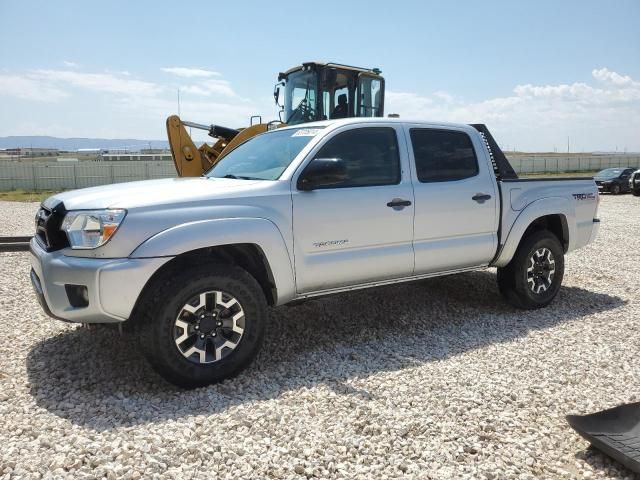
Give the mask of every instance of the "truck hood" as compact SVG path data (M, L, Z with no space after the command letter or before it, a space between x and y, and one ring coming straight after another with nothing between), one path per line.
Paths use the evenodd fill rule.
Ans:
M44 205L52 205L62 201L67 210L116 208L132 208L175 203L221 198L242 195L246 191L253 190L258 183L268 183L264 181L258 181L231 179L198 177L194 178L174 178L122 183L89 188L60 193L46 200Z

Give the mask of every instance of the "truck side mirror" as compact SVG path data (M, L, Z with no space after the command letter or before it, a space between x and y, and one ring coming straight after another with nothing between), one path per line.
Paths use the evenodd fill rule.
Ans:
M283 106L279 104L280 88L281 83L279 83L274 86L274 90L273 94L275 102L278 107L282 108Z
M340 158L315 158L309 164L299 178L297 184L298 189L304 191L310 191L315 189L333 186L342 183L348 176L345 162Z

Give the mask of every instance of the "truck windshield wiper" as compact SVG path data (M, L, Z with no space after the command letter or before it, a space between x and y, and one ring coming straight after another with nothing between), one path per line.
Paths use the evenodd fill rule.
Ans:
M263 180L262 178L246 176L238 176L231 174L227 174L222 177L217 177L220 178L238 179L249 180Z

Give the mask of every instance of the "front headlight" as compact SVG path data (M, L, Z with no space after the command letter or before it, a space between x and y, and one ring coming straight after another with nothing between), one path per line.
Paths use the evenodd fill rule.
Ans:
M113 236L125 217L126 211L121 209L109 209L111 210L79 211L71 211L67 213L63 221L61 228L66 234L70 244L73 249L93 249L102 246Z

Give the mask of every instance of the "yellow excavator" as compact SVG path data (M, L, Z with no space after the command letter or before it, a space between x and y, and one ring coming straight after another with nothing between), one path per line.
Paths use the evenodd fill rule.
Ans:
M384 96L385 82L378 68L368 69L333 63L307 62L279 74L278 81L274 87L274 98L276 105L280 108L279 119L264 124L260 116L252 116L249 127L236 129L215 125L208 125L182 120L176 114L167 118L166 124L169 143L177 172L180 177L199 176L212 167L235 147L250 138L273 128L330 119L357 117L384 117ZM204 130L216 141L211 145L205 143L197 148L187 131L186 127Z

